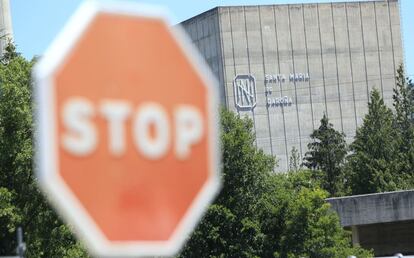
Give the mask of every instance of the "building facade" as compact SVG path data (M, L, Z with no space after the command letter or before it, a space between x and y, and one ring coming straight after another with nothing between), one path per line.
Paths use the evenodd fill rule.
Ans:
M0 0L0 54L2 55L6 46L7 46L8 40L13 40L13 35L12 24L11 15L10 4L9 0Z
M376 87L381 93L387 105L392 106L392 98L396 69L404 62L400 19L399 0L350 2L334 3L218 7L183 22L183 26L217 77L220 87L222 105L242 116L250 117L253 121L257 147L276 157L278 161L277 171L288 171L291 150L295 147L301 156L305 155L312 131L318 128L323 114L327 115L336 129L345 133L347 141L351 142L367 111L367 104L371 90Z

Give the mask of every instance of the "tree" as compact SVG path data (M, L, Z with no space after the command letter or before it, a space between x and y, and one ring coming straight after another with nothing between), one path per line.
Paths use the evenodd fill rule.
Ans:
M10 43L6 49L6 53L2 58L3 62L0 66L0 222L0 255L15 254L16 240L15 232L18 226L22 227L25 233L25 240L27 244L27 257L87 257L86 253L74 239L67 226L63 225L59 218L49 206L37 187L36 179L33 173L33 153L34 155L32 136L33 136L32 97L31 71L34 61L29 62L15 52L14 46Z
M398 162L398 158L399 152L397 143L397 133L394 126L393 115L391 109L386 106L378 90L374 89L371 93L370 100L368 104L368 113L365 117L362 125L357 131L354 142L351 145L352 154L349 157L348 182L353 194L358 194L373 193L385 191L391 191L399 189L398 185L403 181L398 173L401 166Z
M412 115L414 114L414 91L412 87L412 81L408 78L406 78L404 74L404 70L401 64L397 71L396 82L396 86L393 90L394 94L393 95L393 101L394 99L393 105L395 109L396 119L398 126L412 137L411 135L413 119Z
M204 218L190 239L180 256L185 257L259 257L262 249L264 235L260 232L260 224L256 217L259 199L266 190L266 183L274 166L274 159L255 148L254 143L255 138L252 132L252 121L247 119L240 119L231 112L221 110L221 137L223 156L223 188L216 201L208 210Z
M345 257L352 254L362 257L371 257L371 253L362 249L351 247L349 234L341 228L338 216L330 210L329 205L324 201L328 194L319 188L319 182L314 179L309 171L299 171L287 174L272 174L274 160L255 148L251 120L240 119L234 114L227 111L221 111L223 162L223 189L217 200L210 207L180 255L180 257L313 257Z
M313 132L310 137L313 141L307 145L309 150L305 155L304 162L305 166L315 171L315 176L321 176L322 187L332 195L336 195L339 193L343 176L343 171L342 170L347 152L347 145L345 141L345 135L335 130L325 114L321 120L321 123L318 129ZM322 173L318 173L319 169Z
M265 190L265 186L267 179L275 166L275 162L274 158L264 154L262 150L259 150L254 146L255 138L253 131L253 122L249 119L240 119L230 112L223 110L221 112L221 126L222 130L221 135L223 167L223 188L217 200L218 204L226 206L233 209L237 214L246 212L255 213L256 205L257 201Z
M300 170L302 166L301 161L300 155L296 147L293 147L291 151L290 157L289 160L289 171L292 172L296 172Z
M10 250L16 247L16 245L12 246L12 242L6 242L8 238L12 233L16 231L16 225L20 224L22 220L22 216L18 213L17 208L13 203L14 196L8 189L3 187L4 188L0 188L0 239L3 239L0 243L0 254L4 254Z
M328 193L320 188L320 182L314 178L312 170L302 170L289 174L273 175L270 181L268 190L260 202L259 219L262 225L262 232L266 235L265 239L262 257L347 257L354 254L358 257L373 257L369 251L358 248L353 248L351 244L349 232L343 230L339 223L339 217L330 208L326 201Z
M372 257L371 252L358 248L353 248L350 242L350 234L342 229L340 225L338 216L331 211L328 203L324 200L329 196L326 192L320 189L316 189L302 188L290 202L286 213L284 234L281 240L281 252L275 257L308 257L312 258L347 257L354 255L358 257Z
M398 148L399 153L398 158L401 165L402 173L407 177L408 181L413 181L414 171L414 126L413 122L414 108L414 91L411 80L405 77L402 64L397 71L396 86L394 89L393 100L394 100L393 105L395 109L395 117L394 117L397 134Z

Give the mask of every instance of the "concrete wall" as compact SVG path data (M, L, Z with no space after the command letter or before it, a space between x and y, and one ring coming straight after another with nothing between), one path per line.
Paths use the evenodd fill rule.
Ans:
M414 190L403 191L387 193L373 194L354 196L336 198L332 198L327 200L331 205L333 210L335 210L339 215L341 221L341 225L345 227L349 226L373 224L410 220L414 220Z
M392 255L396 253L402 253L405 255L414 254L414 190L404 191L354 196L327 199L327 202L331 204L332 209L339 215L342 227L348 227L352 229L352 238L354 245L359 245L365 248L374 250L376 256L383 256Z
M404 221L402 222L388 223L369 225L359 226L357 230L359 235L359 245L367 249L373 249L376 256L389 256L393 255L397 253L402 253L405 255L414 255L414 221Z
M400 27L399 5L398 0L343 3L219 7L183 23L199 48L220 80L224 104L231 110L254 120L257 147L274 156L280 161L277 171L287 171L290 152L294 146L303 157L307 150L307 145L310 141L309 135L317 128L325 112L336 128L347 135L347 141L351 142L366 113L369 93L374 87L380 90L388 105L392 105L392 92L395 82L395 70L403 60ZM254 109L241 109L236 107L233 82L235 77L242 74L253 75L256 79L257 104ZM293 100L291 105L268 105L268 101L286 95ZM309 74L310 79L306 81L288 81L291 73ZM282 74L286 76L286 82L267 82L264 76ZM211 33L205 35L204 23L211 23ZM212 56L221 57L221 61L210 61ZM217 49L215 55L205 49L213 50Z
M0 54L2 54L7 43L7 39L13 39L13 35L12 26L11 16L10 5L9 0L0 0L0 38L1 36L0 43Z
M220 28L218 17L218 8L215 8L181 23L183 29L185 30L192 40L194 44L200 52L216 77L220 86L224 84L222 55L221 51L222 49L221 45ZM226 107L226 97L225 87L220 87L220 91L221 103Z

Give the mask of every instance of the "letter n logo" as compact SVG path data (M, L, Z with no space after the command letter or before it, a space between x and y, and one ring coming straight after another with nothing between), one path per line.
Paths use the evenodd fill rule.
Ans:
M235 104L237 108L242 109L253 109L256 105L257 101L256 92L256 83L255 78L251 75L237 75L234 80L233 82L235 99Z

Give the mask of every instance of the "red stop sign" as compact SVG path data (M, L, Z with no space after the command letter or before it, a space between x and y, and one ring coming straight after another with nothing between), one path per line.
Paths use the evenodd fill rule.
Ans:
M104 4L90 1L85 3L75 15L35 68L35 75L38 112L37 117L38 129L37 146L39 167L38 172L39 181L53 202L68 221L73 224L92 252L98 255L112 256L171 255L178 251L219 188L218 168L217 119L217 89L211 81L212 76L179 29L171 28L163 17L148 9L134 4Z

